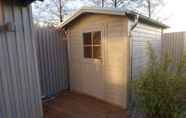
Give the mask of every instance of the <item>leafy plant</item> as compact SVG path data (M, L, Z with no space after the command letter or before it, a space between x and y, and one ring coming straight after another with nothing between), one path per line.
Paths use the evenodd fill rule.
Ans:
M136 107L139 112L144 113L146 118L185 118L186 116L184 112L186 111L186 55L183 55L179 61L175 65L168 56L167 54L165 55L160 59L159 60L155 53L150 43L148 43L147 50L147 52L149 59L148 63L143 73L141 74L140 79L134 80L133 80L132 84L135 91L135 95L137 96L136 103L137 103ZM176 68L171 68L174 67Z

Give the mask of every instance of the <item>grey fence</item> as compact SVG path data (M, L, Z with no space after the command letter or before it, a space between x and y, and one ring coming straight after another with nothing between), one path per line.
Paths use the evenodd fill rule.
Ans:
M168 55L172 60L172 61L176 63L180 58L180 57L183 53L185 49L186 44L185 46L186 41L185 43L186 39L185 41L186 37L186 32L175 32L173 33L166 33L163 35L162 44L162 55L168 54Z
M59 92L63 90L67 89L68 85L67 66L67 41L65 40L63 40L63 33L59 31L54 30L45 28L37 28L35 32L35 37L37 49L38 65L39 69L40 81L41 86L42 96L47 97L53 96L57 94Z
M6 31L0 31L0 118L41 118L43 117L40 88L39 81L39 75L37 66L36 49L34 44L32 28L32 19L31 12L29 7L21 7L14 4L13 0L3 0L3 4L0 0L0 5L3 6L0 12L4 12L0 16L3 20L2 25L6 23L10 23L15 26L15 29L10 30Z

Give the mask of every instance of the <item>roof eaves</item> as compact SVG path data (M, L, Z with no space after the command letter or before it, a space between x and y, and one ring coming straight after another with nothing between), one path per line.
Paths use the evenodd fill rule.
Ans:
M127 15L130 19L131 17L133 18L137 15L135 14L139 14L140 17L139 17L142 22L149 23L156 26L164 28L168 28L170 27L166 25L151 18L145 16L133 11L117 9L107 8L102 8L88 7L84 7L82 8L70 16L67 20L63 22L62 27L64 27L72 21L82 14L90 13L101 14L114 15L121 16L125 16Z
M88 7L84 7L82 8L73 14L68 18L67 19L67 20L63 22L62 27L66 26L66 25L82 14L90 13L95 14L93 13L97 14L101 14L114 15L122 16L126 15L125 12L118 9L112 10L114 9L106 8L94 8Z
M126 14L130 19L132 15L133 18L136 14L140 14L139 15L140 20L146 23L149 23L156 26L161 27L167 29L165 28L169 28L169 26L158 21L143 15L135 12L133 11L127 11Z
M81 12L83 11L80 10L74 13L68 18L67 17L67 21L66 19L62 24L62 28L63 27L65 26L77 17L82 14Z

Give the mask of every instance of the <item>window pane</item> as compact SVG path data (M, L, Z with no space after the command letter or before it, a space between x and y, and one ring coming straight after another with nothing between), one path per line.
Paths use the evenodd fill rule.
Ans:
M84 47L84 57L87 58L92 58L92 46L86 46L88 47Z
M101 46L94 46L93 49L93 58L100 59L101 59Z
M87 33L83 33L83 41L84 45L91 45L92 43L91 36L91 32Z
M101 43L101 32L99 31L95 32L93 32L93 44L95 44L100 45Z

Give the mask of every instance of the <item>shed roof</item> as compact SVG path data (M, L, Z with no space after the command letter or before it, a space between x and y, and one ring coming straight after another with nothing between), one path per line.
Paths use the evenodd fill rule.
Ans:
M62 27L64 27L73 21L80 16L80 15L89 13L96 14L104 14L109 15L122 16L126 16L133 20L136 15L138 14L139 15L139 19L141 23L142 22L153 25L159 27L163 28L167 28L170 27L158 21L143 15L133 11L120 9L112 8L104 8L88 7L82 7L82 8L73 14L63 22Z

